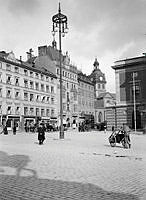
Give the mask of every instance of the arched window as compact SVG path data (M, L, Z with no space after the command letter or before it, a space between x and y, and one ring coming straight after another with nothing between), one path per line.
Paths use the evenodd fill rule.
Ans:
M102 112L99 112L98 118L98 122L102 122L103 118Z

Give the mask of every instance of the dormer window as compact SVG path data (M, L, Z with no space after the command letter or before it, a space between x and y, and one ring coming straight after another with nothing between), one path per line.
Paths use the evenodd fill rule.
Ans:
M33 77L33 73L34 72L30 71L30 77Z
M44 80L44 76L45 75L41 74L41 80Z
M24 70L24 73L27 77L28 73L28 72L25 68Z
M15 67L15 73L19 73L19 67Z
M10 64L6 64L6 69L7 71L11 71L11 65Z
M39 78L39 74L37 73L35 73L35 76L38 80Z

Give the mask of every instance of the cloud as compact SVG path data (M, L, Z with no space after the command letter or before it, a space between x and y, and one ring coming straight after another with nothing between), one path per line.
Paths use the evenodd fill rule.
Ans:
M24 15L30 15L30 16L34 13L35 13L39 6L40 5L38 0L7 0L8 2L8 11L12 14L18 17L18 16L20 17Z

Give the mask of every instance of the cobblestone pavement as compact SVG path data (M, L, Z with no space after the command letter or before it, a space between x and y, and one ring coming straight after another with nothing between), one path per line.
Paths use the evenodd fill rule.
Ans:
M121 145L119 145L113 148L109 146L108 139L110 133L97 132L79 133L75 131L69 131L65 133L65 139L61 140L59 138L59 133L57 132L46 133L46 139L43 145L38 145L37 137L37 133L17 133L17 135L0 135L0 200L64 200L114 200L146 200L146 135L131 135L132 147L131 149L123 149Z

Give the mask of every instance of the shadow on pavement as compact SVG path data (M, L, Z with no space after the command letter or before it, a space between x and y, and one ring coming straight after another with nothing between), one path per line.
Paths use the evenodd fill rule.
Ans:
M115 199L122 200L136 200L140 199L137 196L129 194L110 192L106 191L99 187L95 185L91 184L86 184L74 182L70 182L58 180L41 179L37 177L37 173L33 170L27 168L27 165L30 160L28 156L24 155L8 155L7 153L0 151L0 200L6 200L4 199L11 200L13 199L18 200L47 200L51 199L58 200L68 199L75 200L96 200L101 199L106 200L111 200ZM6 167L11 167L16 169L16 175L8 175L4 173ZM27 170L31 172L31 176L21 176L21 170Z

